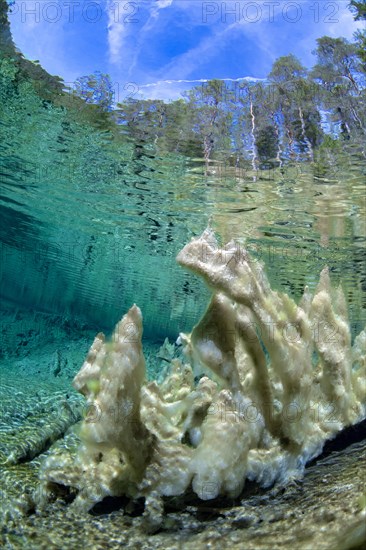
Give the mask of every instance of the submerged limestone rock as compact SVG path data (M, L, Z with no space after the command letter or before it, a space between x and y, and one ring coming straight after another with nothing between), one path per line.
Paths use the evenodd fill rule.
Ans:
M177 257L178 262L202 277L214 293L205 315L189 335L180 334L188 363L173 358L169 375L161 384L146 381L142 344L142 316L135 304L117 325L109 343L102 334L97 335L82 368L73 381L75 388L87 397L88 412L80 426L80 446L76 460L64 452L51 454L43 464L38 501L40 506L57 493L59 486L69 487L76 496L71 506L87 511L107 496L145 497L145 516L152 531L158 527L163 508L161 497L181 495L192 488L201 500L209 500L221 496L238 497L247 478L267 487L276 482L284 483L302 476L307 462L321 453L324 443L345 427L361 421L366 415L366 331L359 334L352 347L344 295L340 289L332 290L327 269L323 270L314 297L306 288L299 306L287 295L272 290L260 263L254 260L233 241L220 249L212 232L208 230L186 245Z

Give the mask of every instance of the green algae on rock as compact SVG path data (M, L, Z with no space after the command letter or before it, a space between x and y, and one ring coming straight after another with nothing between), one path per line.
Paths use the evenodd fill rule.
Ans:
M81 444L75 460L64 452L49 455L42 468L38 499L40 508L56 493L58 485L70 487L76 495L71 507L86 511L108 496L145 497L145 517L152 530L159 527L163 510L162 497L183 495L190 487L203 500L210 500L220 495L235 498L242 492L246 478L264 487L302 477L306 463L321 453L325 442L347 426L356 424L366 416L366 331L359 334L352 347L345 300L341 289L332 290L328 271L324 269L314 296L306 289L299 306L288 296L271 289L262 265L254 260L233 241L220 249L212 231L208 230L186 245L177 257L178 262L201 276L213 291L212 300L203 318L190 335L180 334L188 363L173 359L170 373L160 385L145 380L145 363L141 344L143 316L135 304L116 326L111 342L106 342L102 333L96 337L85 362L74 381L75 388L86 396L89 410L80 427Z

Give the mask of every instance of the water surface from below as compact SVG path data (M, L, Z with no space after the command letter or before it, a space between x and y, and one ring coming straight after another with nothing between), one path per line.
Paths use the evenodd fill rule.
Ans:
M328 265L334 279L342 282L350 305L352 323L357 331L365 321L365 285L364 254L366 231L366 214L364 184L364 159L359 146L346 143L332 149L322 146L316 153L315 162L286 162L282 167L255 171L231 167L222 162L212 162L207 166L202 160L171 153L160 154L152 145L135 143L127 138L116 141L104 128L98 130L76 120L65 110L42 101L27 87L22 96L10 96L2 108L3 114L0 130L2 145L1 242L2 248L1 295L20 306L82 319L96 329L109 330L134 301L142 308L145 321L145 335L153 339L175 338L180 330L189 330L205 308L208 292L192 275L185 273L176 265L175 256L187 241L210 224L224 242L235 237L257 258L264 261L272 284L299 299L306 284L314 289L323 265Z

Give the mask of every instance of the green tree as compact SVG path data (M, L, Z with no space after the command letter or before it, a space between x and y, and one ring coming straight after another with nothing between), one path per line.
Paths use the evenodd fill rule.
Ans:
M273 64L271 71L268 76L271 81L279 85L285 85L290 87L300 79L305 77L307 74L307 70L293 54L290 55L279 57Z
M351 0L349 6L351 10L354 15L354 19L357 20L365 20L366 18L366 0Z
M238 127L237 134L237 139L239 138L246 154L245 157L249 156L252 168L256 170L265 162L279 160L279 128L271 110L272 101L270 87L260 82L253 83L249 82L244 82L240 84L237 106L238 113L235 118Z
M295 156L295 149L305 152L309 157L313 159L313 148L319 140L321 135L320 116L315 104L315 88L313 83L309 80L307 70L293 54L276 59L268 76L271 88L272 102L272 112L279 112L282 118L285 137L291 158Z
M262 163L265 162L267 163L276 159L278 150L278 136L275 128L271 124L261 127L258 131L256 137L256 146L259 158Z
M183 99L180 99L166 104L166 117L164 135L160 141L163 145L164 149L168 151L179 153L193 157L199 157L202 151L200 136L193 130L194 122L194 112L190 107L189 103Z
M203 154L206 164L210 161L214 152L225 149L226 145L225 141L229 134L230 121L231 117L230 113L226 107L226 102L228 91L224 82L219 80L211 80L201 86L196 87L189 91L185 96L194 115L193 126L194 131L199 135L202 141Z
M366 28L357 30L354 34L354 38L356 43L357 49L357 54L361 62L361 70L366 74ZM351 0L349 7L354 16L355 21L366 21L366 0Z
M194 122L194 114L186 101L182 99L168 103L161 100L128 99L117 105L116 119L120 126L126 134L141 146L145 144L154 146L158 152L176 152L198 157L202 152L199 137L193 130Z
M0 52L10 54L15 53L15 47L12 39L8 17L9 3L5 0L0 0Z
M317 55L317 62L311 73L313 78L318 81L326 89L330 91L337 86L341 86L350 93L358 93L359 87L357 80L361 68L359 59L357 53L357 48L355 44L349 42L344 38L334 38L326 36L317 39L317 48L314 53Z
M84 100L87 103L97 105L104 111L111 111L113 105L115 93L110 76L99 71L95 71L93 74L80 77L74 82L74 88L73 93Z
M318 61L311 72L311 76L320 86L320 99L325 109L331 112L333 121L340 126L342 134L348 138L353 131L363 130L364 107L362 107L362 77L361 64L357 52L357 46L343 38L334 38L326 36L318 39L315 53Z

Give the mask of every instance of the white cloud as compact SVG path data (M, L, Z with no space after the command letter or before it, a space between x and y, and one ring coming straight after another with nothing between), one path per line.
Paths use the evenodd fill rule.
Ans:
M145 4L133 2L129 0L107 0L108 26L108 36L109 58L112 64L122 65L122 61L131 60L129 71L130 74L136 63L139 52L143 41L146 37L147 32L152 27L153 23L158 17L159 11L172 5L173 0L158 0L150 4ZM138 25L143 17L143 11L150 11L147 21L141 29ZM133 33L137 39L137 44L134 48L128 39ZM131 23L136 23L131 29Z
M125 18L129 8L129 2L125 0L108 0L107 4L108 24L108 37L109 59L112 64L120 64L122 52L125 40L128 34L128 27L125 23Z
M170 6L173 2L173 0L157 0L155 4L158 8L158 10L163 9Z
M127 77L132 79L133 72L138 65L138 61L141 50L146 40L149 41L149 33L156 23L159 15L159 11L169 7L173 4L173 0L157 0L151 7L149 15L147 20L145 24L139 29L136 47L135 47L131 63L129 67Z
M332 37L337 37L341 36L349 40L353 40L353 35L359 27L361 28L360 22L354 21L352 13L348 9L338 13L338 21L330 25L329 25L327 34Z

